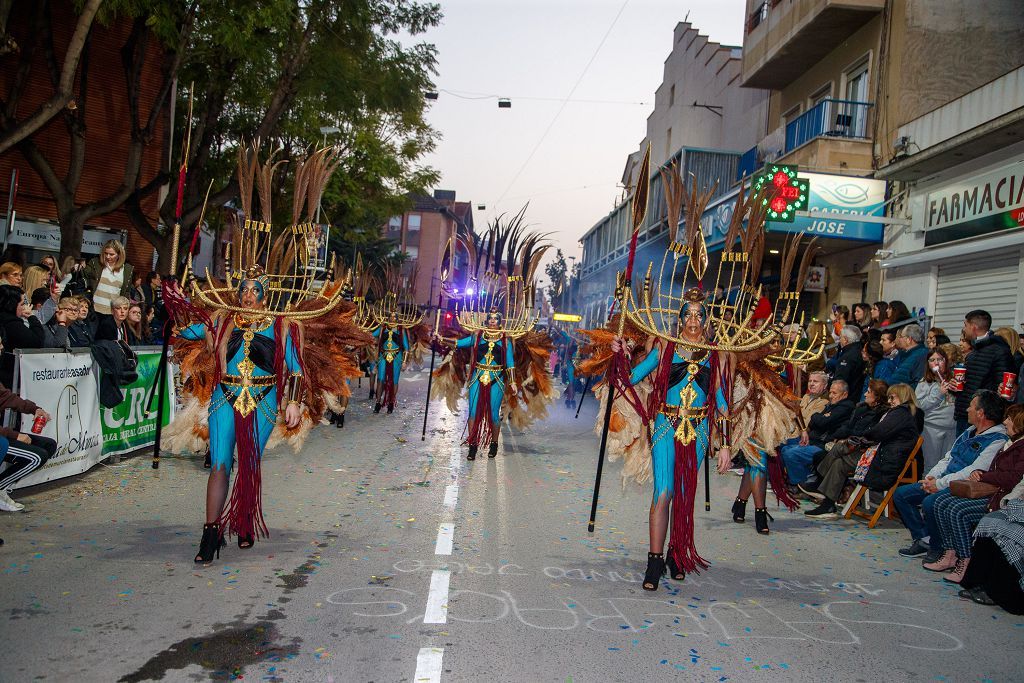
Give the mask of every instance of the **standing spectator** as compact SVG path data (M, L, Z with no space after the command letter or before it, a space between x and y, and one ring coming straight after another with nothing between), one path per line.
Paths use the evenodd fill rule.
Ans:
M8 261L0 265L0 286L13 286L21 289L23 283L23 268L17 263Z
M907 558L928 554L927 562L937 561L942 556L942 549L930 547L930 538L942 538L934 516L934 506L940 496L949 495L948 488L951 481L967 479L974 470L986 470L1007 440L1006 428L1001 424L1004 418L1004 401L994 392L980 389L972 398L969 405L968 416L971 427L960 433L945 456L929 470L920 482L900 485L892 498L903 523L911 534L912 542L910 546L900 549L899 553Z
M971 342L963 333L960 337L958 344L958 351L961 364L972 353L973 349Z
M952 368L963 363L964 356L959 345L950 342L938 346L945 354L949 362L950 373L952 372Z
M835 369L833 373L833 379L843 380L849 390L849 395L853 397L860 397L864 379L864 362L861 356L861 332L859 328L853 325L846 325L841 330L839 342L840 349L835 360Z
M157 320L155 307L148 305L144 308L143 317L143 324L148 333L149 344L162 344L163 325Z
M152 271L147 274L144 280L141 288L143 293L143 302L148 305L156 307L162 303L162 278L156 271Z
M872 327L871 306L864 302L854 304L853 309L854 323L861 329L864 334Z
M91 291L85 276L85 271L86 261L82 258L77 258L69 256L65 260L63 270L67 281L64 288L63 295L68 296L90 295Z
M93 295L93 308L98 315L108 316L112 314L112 301L119 296L126 297L131 289L133 268L125 262L126 256L123 246L119 240L109 240L103 246L100 258L91 259L86 267L85 276Z
M1016 331L1009 327L1002 327L995 330L994 334L1006 341L1011 352L1015 368L1020 368L1024 363L1024 352L1022 354L1020 337Z
M864 486L873 490L885 490L895 482L918 438L921 430L922 417L914 402L914 395L909 386L901 384L889 387L886 394L888 409L875 425L866 430L861 437L852 437L845 443L849 446L837 449L838 457L827 457L817 466L822 478L816 492L822 497L818 506L804 513L809 517L826 520L838 518L836 503L848 478L853 474L863 452L871 445L878 445L864 481Z
M848 324L849 314L849 310L845 305L833 304L831 318L833 336L837 341L842 329Z
M128 310L126 322L126 327L129 334L129 345L143 345L152 343L152 339L150 335L148 326L143 323L143 315L142 304L138 302L131 302Z
M894 325L901 322L912 319L912 315L904 302L897 300L895 300L889 303L889 308L888 319L889 325Z
M119 341L131 345L131 334L126 324L131 301L125 296L117 296L111 302L111 316L101 318L98 324L95 337L95 341Z
M914 390L918 383L924 375L928 353L923 344L923 332L918 324L909 324L898 330L897 338L895 343L899 351L896 368L890 378L890 384L907 384Z
M953 408L954 399L947 386L951 378L951 364L945 351L941 348L936 348L929 354L927 367L922 381L917 384L915 400L924 414L924 423L922 453L924 471L929 471L950 448L956 436Z
M1007 411L1004 425L1012 440L995 456L988 470L974 470L967 479L996 486L998 490L989 497L972 499L951 495L939 498L934 505L933 510L941 535L941 542L932 541L932 547L940 547L945 551L937 561L922 565L929 571L942 572L953 570L944 580L960 584L970 562L972 533L984 515L999 509L1002 497L1016 486L1024 476L1024 441L1019 439L1024 429L1024 407L1013 405Z
M145 302L145 293L143 289L143 275L137 272L133 274L131 288L126 296L133 302Z
M21 433L6 427L0 427L0 458L11 465L0 474L0 510L15 512L23 510L25 506L11 499L9 492L15 483L39 468L56 453L57 445L53 439L30 434ZM52 417L33 402L20 398L4 386L0 386L0 410L10 409L22 414L33 414L37 417L41 416L48 420ZM0 338L0 354L5 350Z
M878 301L871 305L871 314L873 325L873 327L884 327L888 325L888 318L889 312L888 307L888 303L884 301Z
M831 434L849 419L855 407L854 402L849 397L849 388L845 381L837 379L832 381L828 393L829 401L819 412L812 415L801 432L800 437L795 444L790 440L780 448L780 454L786 467L790 483L796 485L805 481L811 473L811 465L816 457L823 453L825 444L831 440Z
M1004 339L992 333L990 329L992 320L990 314L983 310L978 309L970 312L965 316L963 335L973 349L964 360L966 371L963 390L957 394L955 404L955 416L958 434L967 428L967 410L973 396L980 389L996 392L1003 379L1003 374L1008 372L1017 373L1020 366L1014 364L1010 348Z
M880 364L883 359L883 354L880 342L871 340L865 341L862 340L862 358L865 364L865 378L864 387L862 391L861 402L866 396L868 391L870 380L886 381L880 374L886 366Z
M29 349L44 348L45 334L42 324L33 313L30 301L18 287L8 286L0 286L0 333L4 338L7 351L0 360L0 383L6 386L11 386L13 381L14 365L13 351L20 349Z
M940 336L948 340L948 335L947 337L943 328L933 327L928 330L926 345L929 351L935 350L936 346L943 342L937 341Z

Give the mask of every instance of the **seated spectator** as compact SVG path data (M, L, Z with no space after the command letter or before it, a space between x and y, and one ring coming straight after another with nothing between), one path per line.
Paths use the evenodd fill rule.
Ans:
M129 344L133 346L151 344L152 340L149 331L149 327L143 323L143 315L142 304L137 302L132 302L129 307L125 324L129 335Z
M869 380L886 381L884 375L891 374L892 366L889 364L883 363L884 357L880 341L868 341L862 345L862 358L865 363L865 380L861 398L862 401L868 390Z
M125 296L118 296L111 300L110 308L111 316L101 318L97 327L95 341L120 341L131 345L131 334L126 324L131 301Z
M848 478L853 474L864 451L871 446L878 446L863 485L872 490L886 490L898 477L919 436L923 419L915 404L912 390L906 385L895 385L887 389L886 396L888 408L877 422L860 436L851 436L822 460L817 469L822 478L815 491L822 497L818 506L804 513L809 517L826 520L839 518L836 504Z
M0 286L0 333L6 341L7 351L0 360L0 383L6 386L12 386L14 370L14 351L18 349L35 349L44 347L45 333L42 325L39 320L33 313L30 302L21 289L11 286Z
M839 341L840 349L836 357L835 368L833 372L833 379L838 379L843 381L849 389L849 395L853 397L860 397L864 380L864 362L861 356L861 332L858 327L851 325L846 325L841 332Z
M888 311L888 319L889 325L894 325L898 323L912 319L912 315L904 302L897 300L889 302Z
M844 305L834 304L832 307L832 313L831 317L833 338L838 341L842 328L849 324L849 309Z
M873 327L878 328L888 326L888 318L889 312L888 307L888 303L884 301L878 301L871 305L871 312Z
M158 320L155 307L151 305L147 305L144 310L143 317L143 323L148 333L149 343L154 344L161 344L163 339L163 326L160 320Z
M821 463L831 458L838 458L852 449L847 442L864 436L864 434L876 424L888 408L887 402L888 384L879 380L869 380L864 400L857 404L848 421L832 432L832 442L826 444L827 452L823 452L812 462L815 472L804 482L798 485L798 490L819 503L823 496L817 491L821 478Z
M1024 429L1024 407L1015 405L1007 410L1003 425L1012 439L994 458L988 470L974 470L967 479L997 486L998 490L989 497L975 499L958 497L947 491L938 496L932 510L942 539L931 539L931 547L942 548L943 554L937 561L923 563L924 568L930 571L941 572L951 571L943 580L960 584L970 562L972 537L975 528L985 514L998 510L1002 497L1016 486L1024 476L1024 440L1020 439Z
M78 318L78 304L72 300L67 298L61 300L53 316L44 325L45 338L44 343L44 348L67 348L73 345L70 332L72 327Z
M953 395L949 390L951 375L951 365L944 349L940 347L933 350L928 357L928 365L923 380L917 384L915 397L918 407L924 412L924 439L922 447L923 471L929 471L950 448L956 436L953 412Z
M914 390L918 383L924 375L928 353L923 343L923 333L919 325L911 323L899 329L895 343L899 351L897 358L897 365L889 379L889 384L907 384Z
M967 428L967 408L976 391L983 389L995 392L1003 380L1003 373L1016 373L1020 366L1015 364L1008 344L1000 337L994 334L990 329L992 320L988 312L979 309L970 311L965 317L963 332L964 338L969 341L973 351L966 355L964 362L966 372L963 391L956 393L954 411L957 434Z
M0 473L0 510L14 512L24 509L23 505L12 500L9 493L15 483L43 466L57 452L57 443L52 439L31 434L20 433L7 427L0 427L0 458L10 465ZM10 409L20 413L43 417L48 421L52 417L33 402L19 397L4 386L0 386L0 410ZM4 349L0 335L0 354Z
M17 263L8 261L0 265L0 286L13 286L19 288L23 286L23 271L22 266Z
M72 347L84 347L91 346L95 339L95 325L90 319L90 308L88 300L83 296L76 296L71 298L72 303L78 306L78 314L77 319L73 322L69 328L69 341Z
M1024 480L1001 499L1000 509L983 517L976 528L969 566L960 584L963 588L959 593L960 597L984 605L997 605L1011 614L1024 615Z
M857 325L861 330L863 334L867 334L867 332L872 326L871 305L862 302L853 305L853 324Z
M994 392L980 389L971 400L968 411L971 427L959 434L947 454L918 482L900 486L892 497L903 523L911 534L912 543L898 552L907 557L927 556L927 562L935 562L942 554L941 548L931 548L929 542L933 536L937 539L941 537L934 515L933 507L940 493L947 492L950 481L967 479L973 471L987 469L1008 438L1002 422L1004 418L1004 401Z
M56 287L59 296L59 287L63 276L53 257L48 255L42 258L38 264L30 266L24 270L23 289L27 292L33 292L39 288L43 288L52 293ZM52 315L52 310L48 312Z
M943 342L938 342L937 339L939 336L944 337L948 340L948 339L943 328L933 327L928 330L926 341L926 345L929 351L934 350L938 344Z
M820 412L828 403L826 392L828 385L828 376L822 371L816 371L808 374L807 390L800 400L800 415L791 438L787 443L798 443L803 429L809 422L814 414Z
M879 341L883 354L882 360L877 367L875 378L888 382L898 366L898 361L899 349L896 342L898 330L882 330L880 336Z
M824 451L825 443L831 440L831 433L848 420L855 406L854 402L849 399L849 387L844 380L833 380L829 389L829 402L818 412L813 414L802 431L797 443L788 442L780 448L780 454L786 467L790 483L795 485L805 481L810 474L810 468L815 456Z
M24 290L30 293L30 302L33 314L42 322L46 322L53 314L56 309L56 306L50 290L46 287L39 287L32 290Z

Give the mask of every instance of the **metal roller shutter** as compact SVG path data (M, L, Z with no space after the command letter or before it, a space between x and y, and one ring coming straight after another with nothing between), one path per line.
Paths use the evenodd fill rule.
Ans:
M965 313L973 309L984 309L992 315L994 327L1009 326L1017 329L1016 315L1018 295L1020 251L1015 249L1010 252L962 260L939 265L938 270L935 308L931 325L943 328L951 339L958 340Z

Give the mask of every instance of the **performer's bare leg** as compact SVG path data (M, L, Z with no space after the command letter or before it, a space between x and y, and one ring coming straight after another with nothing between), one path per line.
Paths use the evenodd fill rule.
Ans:
M222 468L216 468L211 471L208 480L206 502L206 523L211 524L218 521L224 508L228 493L229 476L227 471Z
M649 516L650 553L662 554L664 549L664 544L668 529L670 506L670 497L663 494L660 498L651 504Z

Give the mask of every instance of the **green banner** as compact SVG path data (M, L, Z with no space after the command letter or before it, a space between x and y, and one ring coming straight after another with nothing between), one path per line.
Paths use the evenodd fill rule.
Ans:
M153 396L151 413L146 415L147 401L160 360L160 349L150 350L136 349L139 361L137 371L139 376L135 382L122 388L125 395L124 401L113 409L101 408L101 415L103 438L103 456L126 453L155 444L156 418L158 398ZM167 425L173 416L174 404L173 397L170 392L171 382L164 382L165 417L162 424Z

